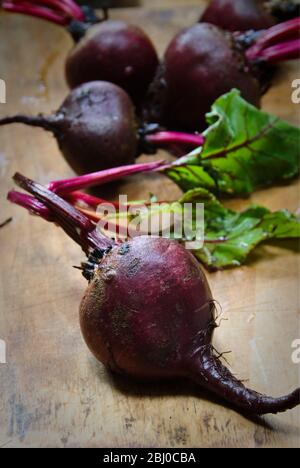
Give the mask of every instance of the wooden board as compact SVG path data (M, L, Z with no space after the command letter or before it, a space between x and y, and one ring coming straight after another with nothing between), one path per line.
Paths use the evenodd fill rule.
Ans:
M62 231L30 216L20 208L11 206L5 199L7 191L12 187L11 176L17 170L43 183L72 174L60 155L53 137L40 130L14 126L0 130L0 222L13 215L13 223L0 231L1 260L0 275L0 338L7 343L7 364L0 364L0 447L165 447L296 447L300 445L300 409L280 415L256 419L249 419L222 405L188 384L134 384L128 380L112 378L91 356L81 337L78 324L78 305L86 285L84 279L71 268L83 259L80 250L67 239ZM259 246L243 268L209 275L214 297L222 304L224 321L215 336L215 347L221 351L231 350L230 363L235 373L259 391L280 396L299 385L299 366L291 363L292 341L300 337L299 322L299 258L297 245L288 243ZM7 105L0 105L0 115L22 112L47 112L58 107L67 92L63 74L63 63L72 43L67 34L58 27L27 18L0 14L0 77L7 82ZM137 23L150 33L161 53L176 31L193 23L199 16L199 6L144 10L116 10L112 15ZM294 123L298 122L299 107L291 103L291 81L299 76L298 65L287 64L272 89L264 99L264 108ZM250 200L229 202L230 206L242 208L252 201L262 203L272 209L286 208L296 211L300 202L297 182L286 186L257 192ZM161 176L153 177L132 178L119 188L131 198L144 198L150 191L166 198L174 198L180 193L176 186Z

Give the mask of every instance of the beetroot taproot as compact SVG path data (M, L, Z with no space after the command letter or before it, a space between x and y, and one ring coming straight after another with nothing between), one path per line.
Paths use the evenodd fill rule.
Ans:
M215 316L215 304L205 276L196 259L179 243L162 238L143 236L118 245L101 234L90 220L54 193L17 173L14 178L17 184L31 194L41 205L41 214L38 206L34 206L34 212L62 227L68 235L80 245L89 257L88 261L82 265L83 273L90 283L80 306L80 324L85 341L94 356L109 369L119 374L149 381L184 378L194 381L203 389L207 389L237 409L252 414L279 413L295 407L300 404L300 388L282 398L272 398L250 390L229 371L215 354L212 342L213 332L216 327ZM21 194L12 191L7 198L20 204ZM28 209L32 212L32 203L28 202ZM21 204L26 207L26 197Z

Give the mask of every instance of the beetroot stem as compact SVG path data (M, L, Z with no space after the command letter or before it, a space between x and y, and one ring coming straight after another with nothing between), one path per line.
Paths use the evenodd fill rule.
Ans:
M174 132L162 131L163 132L158 132L154 134L150 134L146 136L146 140L152 144L159 146L173 144L177 144L182 145L188 147L196 148L201 146L205 143L205 139L202 135L194 134L190 134L178 132Z
M84 214L88 216L88 218L97 223L98 222L103 219L103 216L102 216L95 211L91 211L87 209L81 207L77 207L78 210ZM222 238L214 239L204 239L204 243L209 244L218 244L223 243L227 241L227 238L223 237ZM121 227L118 223L114 223L114 225L117 229L117 233L119 234L124 231L125 227ZM160 204L167 203L169 202L160 202ZM147 235L147 232L145 232L144 235ZM128 236L128 233L125 235Z
M84 21L84 13L78 5L71 0L4 0L1 5L6 11L17 12L30 15L31 16L37 16L55 23L57 23L56 18L60 17L58 24L66 25L73 19L80 21ZM22 11L18 11L15 9L22 9Z
M31 4L32 3L42 3L60 11L69 17L75 19L79 21L84 21L84 14L80 7L74 2L71 0L38 0L37 2L33 0L29 0Z
M63 198L70 202L72 205L76 205L79 202L83 202L91 208L96 209L101 204L106 204L108 203L112 205L117 209L120 209L120 203L112 201L108 201L80 191L74 191L76 192L69 193L64 195ZM147 206L151 205L151 201L142 200L137 202L134 202L134 206ZM122 206L131 206L130 200L127 204L123 204ZM168 203L168 201L161 201L158 203Z
M198 356L193 356L191 367L191 377L196 383L212 392L228 402L233 406L239 408L245 412L258 415L262 415L270 413L274 414L292 409L300 404L300 390L299 388L290 394L279 398L274 398L260 394L245 387L243 383L236 378L231 373L214 354L212 346L208 345L201 349Z
M32 214L41 218L49 222L55 222L55 216L51 213L50 209L46 207L44 203L41 202L34 197L33 196L22 193L15 190L11 190L7 195L7 199L11 202L28 210ZM87 210L82 209L79 207L77 207L78 210L87 215L90 220L96 222L100 220L99 216L96 217L96 211L92 212ZM0 227L1 228L5 223L2 223Z
M13 190L8 193L7 198L9 201L26 209L33 214L40 217L49 222L55 220L51 214L50 210L42 203L32 196L25 194Z
M46 205L35 198L35 197L12 190L8 194L7 199L11 202L25 208L33 214L40 217L49 222L55 222L55 216L53 216L50 209L45 206ZM108 203L106 200L95 197L79 192L68 194L66 198L72 203L76 203L78 201L84 201L85 197L90 207L93 202L96 208L100 203ZM77 210L84 214L92 221L96 223L100 221L103 218L95 211L91 211L77 206ZM205 243L216 243L225 242L227 238L222 238L218 239L205 239ZM117 233L120 234L125 229L116 223ZM114 205L118 210L119 204L115 203Z
M267 54L263 53L272 46L276 47L276 49L272 48L273 50L271 63L277 63L277 62L289 59L295 59L299 58L300 44L295 41L299 40L300 24L300 18L295 18L295 19L282 23L271 28L264 32L259 38L254 45L247 50L246 55L249 61L265 60L269 62ZM293 53L287 51L285 55L282 51L285 47L289 42L296 42L293 45Z
M126 228L125 226L122 226L116 222L114 222L108 221L105 226L102 227L105 229L109 232L109 226L113 227L114 229L114 234L120 235L121 234L127 237L128 237L128 232ZM80 212L86 215L90 219L96 223L97 223L102 220L103 220L103 216L101 216L94 211L92 211L86 210L82 208L78 208ZM147 235L147 233L144 234ZM125 230L126 229L126 233Z
M79 211L57 195L46 188L17 173L13 178L16 184L35 197L41 202L45 204L46 207L50 209L51 213L54 217L57 224L63 228L68 235L80 245L84 251L88 254L91 249L98 249L105 250L113 245L112 241L97 231L95 224Z
M26 15L33 17L37 17L51 22L58 25L66 26L70 21L65 17L59 14L54 11L44 7L39 7L35 5L34 6L24 2L20 3L15 3L11 1L3 1L1 4L1 8L6 11L14 13L18 13Z
M56 222L55 216L51 212L45 205L35 198L29 195L24 194L13 190L8 193L7 199L13 203L18 205L28 210L32 214L40 217L45 220L49 222ZM57 223L61 226L68 235L71 238L77 243L81 245L81 241L77 231L66 223L63 226L63 222Z
M270 28L262 34L256 43L258 45L262 48L266 48L265 47L275 43L278 43L283 40L289 39L295 33L299 36L300 24L300 18L294 18L294 19L281 23Z
M296 39L298 40L291 41L270 47L265 49L260 52L260 58L267 62L271 64L275 64L283 61L299 59L300 57L300 39Z
M54 192L61 195L83 189L103 184L121 179L123 177L143 172L150 172L160 167L163 163L163 160L158 162L155 162L143 164L137 164L110 169L90 174L63 180L51 182L48 187L50 191Z
M84 203L90 207L96 209L99 205L104 203L108 203L107 201L101 198L96 197L92 195L78 191L76 191L66 195L64 198L68 201L73 205L79 202L83 202ZM118 209L119 207L119 203L115 202L108 202L111 204L116 208Z

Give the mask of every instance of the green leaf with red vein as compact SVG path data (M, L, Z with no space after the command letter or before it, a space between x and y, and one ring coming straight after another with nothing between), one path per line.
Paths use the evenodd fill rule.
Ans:
M166 170L166 174L173 180L185 191L200 187L206 188L219 195L242 196L249 195L258 188L285 181L294 177L299 173L300 149L300 130L292 125L276 117L261 111L245 101L237 90L233 90L219 98L212 107L212 111L206 116L209 127L204 134L206 140L204 146L182 158Z

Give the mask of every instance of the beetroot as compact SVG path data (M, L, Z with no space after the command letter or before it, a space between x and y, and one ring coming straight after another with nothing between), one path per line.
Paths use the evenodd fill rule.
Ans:
M223 29L231 31L247 31L252 29L256 30L267 29L278 21L284 21L299 16L299 3L295 0L212 0L207 8L204 12L201 18L201 22L211 23Z
M179 156L203 144L204 139L201 135L162 131L157 125L138 128L133 105L128 95L122 89L111 83L98 81L83 84L71 92L57 112L49 116L40 115L36 116L17 115L0 119L0 126L16 123L20 123L42 128L53 133L65 158L76 173L82 174L133 163L136 157L142 152L153 154L160 147L164 147Z
M156 122L169 128L190 131L202 130L205 126L205 114L210 111L211 106L218 97L235 88L240 90L243 98L259 107L261 96L268 87L269 67L280 61L299 58L300 43L299 38L300 21L296 19L274 27L262 33L253 35L233 35L213 25L205 23L199 23L179 33L170 44L165 54L163 62L149 91L144 111L144 120L150 122Z
M84 83L98 80L111 82L119 86L128 92L137 106L142 100L154 76L158 63L158 57L152 42L140 28L120 21L114 21L98 18L90 8L85 7L81 8L77 6L73 0L31 0L29 4L23 0L3 0L0 7L7 11L21 13L46 19L51 22L65 26L77 44L68 56L66 64L66 75L68 83L72 88Z
M135 103L139 103L145 95L150 83L154 76L158 63L157 55L153 46L150 40L140 28L132 26L120 21L113 21L109 20L90 28L84 37L70 53L67 59L66 66L66 75L69 86L73 88L85 82L97 80L102 80L109 81L118 85L128 92L133 99Z
M91 221L52 192L17 173L14 179L17 184L30 193L44 211L39 212L39 206L35 205L34 212L47 219L55 222L89 254L89 260L82 266L85 277L91 281L80 306L80 321L82 332L88 346L97 359L113 372L139 379L149 380L186 378L217 395L237 409L254 414L277 413L297 406L300 402L300 388L281 398L267 397L248 389L225 367L214 353L212 342L213 332L216 326L214 303L209 286L203 272L192 254L176 242L161 238L140 237L123 244L116 244L99 233ZM19 204L22 197L24 207L28 196L11 192L8 199ZM27 205L32 212L32 202Z
M0 126L13 123L20 123L43 128L53 133L64 156L72 168L80 174L130 163L134 162L137 152L138 139L134 108L127 94L122 89L111 83L105 82L91 82L83 85L73 90L56 113L49 116L40 115L36 117L19 115L0 120Z

